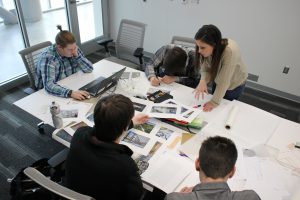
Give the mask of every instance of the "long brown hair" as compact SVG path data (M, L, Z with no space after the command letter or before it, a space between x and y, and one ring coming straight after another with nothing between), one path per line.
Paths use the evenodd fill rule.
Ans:
M196 40L201 40L201 41L210 45L214 47L213 50L211 64L211 68L209 72L210 74L210 78L209 82L215 81L214 80L217 74L222 54L228 43L228 39L222 39L222 36L220 31L216 26L209 24L211 25L205 25L200 28L196 34L194 38ZM196 49L195 54L196 52L195 61L197 66L199 66L203 63L205 58L199 53L199 48L196 44Z

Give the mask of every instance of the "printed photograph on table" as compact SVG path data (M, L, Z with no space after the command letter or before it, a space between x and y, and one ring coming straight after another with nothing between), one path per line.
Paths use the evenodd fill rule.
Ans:
M79 113L78 109L71 109L69 110L61 110L60 114L62 118L77 118L78 116L78 111Z
M79 128L83 127L88 126L85 122L82 121L78 123L71 126L70 127L73 131L74 129L74 132Z
M146 122L146 123L134 126L134 128L141 131L149 134L153 129L155 126L155 124L150 122Z
M181 104L176 102L176 101L172 99L169 99L161 103L167 104L176 105L180 108L180 112L178 118L176 118L176 119L184 121L188 123L191 123L199 114L202 110L200 109L194 108L184 105Z
M167 100L161 103L171 104L176 105L179 105L172 99L168 99L170 100ZM188 110L189 109L185 107L181 105L180 104L181 109L180 114L182 114Z
M67 132L66 130L62 129L56 129L52 134L52 138L64 145L68 147L70 147L70 143L72 138L72 135Z
M168 139L174 132L174 131L164 127L161 127L157 133L156 132L156 136L162 138L166 140L168 140Z
M136 111L143 112L146 107L146 105L140 103L134 102L133 103L134 108Z
M177 112L177 107L173 107L169 106L171 107L161 106L152 106L151 111L149 112L154 113L159 113L172 114L176 114Z
M180 118L181 120L182 116L180 114L180 108L178 105L166 104L152 104L148 106L147 105L147 109L145 113L149 115L150 117L157 118Z
M94 123L94 115L95 114L91 113L87 115L87 119L91 122Z
M160 89L156 88L149 88L146 94L149 95L150 95L160 90L161 91L165 93L171 94L170 93L170 91L169 90L158 88Z
M127 134L122 140L123 141L131 144L138 147L143 148L146 146L150 139L150 138L140 135L136 133L131 130L129 130Z
M65 140L65 141L70 143L72 138L72 136L67 132L63 129L59 129L55 134L56 136L64 140Z
M139 170L139 174L141 175L148 167L149 166L149 162L148 162L157 150L161 147L162 143L161 143L157 141L153 146L150 151L148 155L146 156L142 155L138 155L134 160L135 161L137 165Z

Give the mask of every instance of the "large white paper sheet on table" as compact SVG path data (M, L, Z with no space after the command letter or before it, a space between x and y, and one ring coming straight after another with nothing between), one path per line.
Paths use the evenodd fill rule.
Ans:
M179 151L183 153L193 160L197 159L199 155L199 152L202 142L209 137L217 136L218 134L217 134L214 132L210 132L208 131L204 128L198 133L186 142L179 147ZM218 136L222 136L231 139L235 144L238 150L239 156L239 158L242 158L243 155L242 150L245 148L242 148L246 145L241 141L237 139L229 137L229 135L220 135Z
M295 144L296 142L300 142L300 124L285 119L281 119L281 121L279 125L271 137L267 142L266 145L267 145L274 148L278 150L277 159L280 163L290 168L298 171L298 174L300 174L300 150L299 148L295 148Z
M276 200L287 199L291 199L292 194L287 191L295 191L299 190L300 180L299 176L295 175L291 170L280 165L274 160L269 158L253 157L248 157L244 159L247 173L247 179L246 184L244 189L253 189L258 193L262 200L274 199Z
M179 151L183 153L188 156L191 160L195 161L198 158L199 154L199 150L203 141L207 138L207 137L209 137L201 132L196 134L194 136L179 147Z
M244 157L242 152L240 148L238 148L238 159L235 166L236 166L236 170L235 174L232 178L228 180L228 184L231 190L235 191L239 191L244 189L245 184L247 180L246 177L246 169L244 163ZM186 167L193 168L193 171L179 184L175 190L177 192L178 192L184 187L190 187L194 186L200 182L199 172L195 170L195 165L193 161L192 160L190 165L186 165L188 166Z
M300 142L300 124L285 119L281 119L279 125L267 142L266 144L269 146L270 146L279 150L284 150L289 149L289 147L292 143L294 146L296 142Z
M192 187L196 185L201 182L200 181L199 173L195 168L195 164L193 163L192 165L192 163L188 166L187 164L187 167L190 167L192 171L179 185L175 188L174 192L180 192L181 189L185 187Z
M280 122L281 118L275 115L262 110L250 105L237 101L232 101L221 111L215 119L204 128L207 132L211 132L215 134L224 136L229 135L227 136L233 139L236 138L246 145L247 148L250 148L259 144L265 144L272 135L278 126ZM232 124L230 129L225 128L226 121L231 110L233 106L237 106L238 110L233 124Z
M181 183L184 179L186 177L192 172L192 170L189 166L190 162L187 158L171 152L166 152L160 156L159 162L154 163L156 164L151 164L147 170L142 174L142 179L147 182L159 188L165 192L168 193L175 191L175 190L179 183Z
M182 145L179 147L179 151L183 153L189 157L192 161L194 161L198 158L199 154L199 152L202 142L208 138L209 137L215 136L214 134L206 133L202 131L198 133ZM241 184L239 183L243 183L246 179L246 173L245 169L244 162L243 150L241 146L234 141L237 149L238 151L238 157L236 163L236 170L235 175L231 182L232 186L235 186L235 189L241 188Z

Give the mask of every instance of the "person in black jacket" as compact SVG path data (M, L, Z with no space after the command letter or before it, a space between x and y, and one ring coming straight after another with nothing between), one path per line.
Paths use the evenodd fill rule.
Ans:
M107 200L135 200L140 199L143 193L143 188L141 179L138 173L138 169L133 159L131 158L132 150L125 145L119 144L120 138L123 134L135 124L140 124L144 123L148 120L148 116L143 114L134 116L134 108L130 99L122 95L117 94L101 98L95 107L94 112L94 127L83 127L78 129L75 133L72 139L69 153L66 162L66 186L73 190L90 196L96 199Z

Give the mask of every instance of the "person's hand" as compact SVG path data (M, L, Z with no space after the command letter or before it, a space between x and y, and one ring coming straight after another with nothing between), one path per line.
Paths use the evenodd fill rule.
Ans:
M175 76L169 76L165 75L161 80L163 82L167 84L170 84L176 81L177 77Z
M199 96L201 95L201 98L204 99L204 93L208 94L208 92L207 85L205 80L200 80L200 81L197 87L193 92L194 94L195 92L195 98L199 100Z
M183 193L188 193L192 192L192 191L194 187L185 187L181 189L180 192Z
M161 81L159 78L155 77L151 77L150 80L151 85L154 86L159 86Z
M203 106L203 111L205 112L209 112L213 110L217 105L211 102L206 102Z
M78 58L78 48L76 44L76 47L73 51L73 52L72 56L76 58L77 56Z
M71 97L74 99L78 100L82 100L86 99L90 97L90 95L87 91L79 90L77 91L72 91Z
M136 114L132 119L133 124L136 125L143 124L149 120L149 116L143 113L138 113L140 114Z

